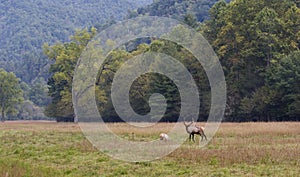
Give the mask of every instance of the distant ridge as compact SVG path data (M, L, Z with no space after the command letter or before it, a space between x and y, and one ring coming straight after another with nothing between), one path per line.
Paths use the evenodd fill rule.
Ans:
M24 81L29 83L36 77L44 77L47 72L47 61L46 59L41 58L42 50L42 44L46 42L52 44L61 41L63 42L69 40L69 36L73 34L76 28L82 28L98 24L102 24L111 19L120 20L126 16L129 11L144 5L150 4L153 0L28 0L24 1L14 0L1 0L0 5L0 67L13 72Z
M179 20L183 20L186 15L192 15L196 18L198 22L202 22L208 19L209 17L209 11L212 6L217 2L220 0L154 0L154 2L153 3L146 6L141 7L136 10L132 11L130 15L131 19L133 17L144 15L157 16L171 17ZM230 2L230 0L225 0L226 2Z

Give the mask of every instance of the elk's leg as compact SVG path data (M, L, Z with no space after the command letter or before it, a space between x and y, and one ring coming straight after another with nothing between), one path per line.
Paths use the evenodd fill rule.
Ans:
M203 132L203 137L204 135L206 142L207 140L207 138L205 134Z
M192 135L193 134L189 134L189 141L191 141Z
M195 142L194 135L193 133L192 136L193 142Z

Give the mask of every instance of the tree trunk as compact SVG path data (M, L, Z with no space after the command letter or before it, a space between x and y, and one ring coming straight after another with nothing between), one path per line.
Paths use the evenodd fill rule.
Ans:
M75 115L74 119L74 123L78 123L78 117Z
M1 118L1 122L4 122L5 121L5 117L3 116L5 116L4 109L2 107Z

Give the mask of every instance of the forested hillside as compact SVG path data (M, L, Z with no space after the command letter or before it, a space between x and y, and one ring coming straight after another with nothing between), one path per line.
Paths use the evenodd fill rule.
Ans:
M299 29L300 19L300 13L299 6L292 0L281 1L273 0L252 1L234 0L229 3L222 1L215 4L210 11L210 18L202 24L199 30L210 42L219 57L224 70L227 84L227 104L225 121L268 121L299 120L300 112L300 95L299 88L300 78L299 74L300 68L300 54L299 50L300 33ZM201 67L195 61L192 55L178 45L165 41L154 39L150 39L152 43L142 44L134 50L127 51L123 49L119 49L111 53L103 67L108 69L101 70L97 80L96 95L99 110L107 121L119 121L111 102L110 93L111 84L115 73L123 62L140 53L152 51L165 53L176 58L186 65L199 83L201 104L199 120L205 120L210 106L209 89L209 85ZM54 75L49 80L50 91L53 101L47 108L48 115L56 117L60 120L74 120L74 114L71 95L72 87L73 70L82 50L89 40L97 33L94 28L76 33L72 42L53 46L46 46L45 50L48 57L56 62L50 67ZM152 75L145 75L133 84L131 94L131 105L136 112L143 114L149 112L148 98L154 90L163 93L168 103L168 109L162 121L176 121L179 111L179 96L175 86L169 79L162 76ZM161 5L165 3L175 1L161 1ZM179 1L183 3L189 3L195 1ZM163 8L157 14L163 14ZM71 68L68 71L62 68ZM186 14L179 14L185 17Z
M138 8L138 9L131 12L129 16L132 17L141 16L139 15L161 16L175 18L175 19L182 20L188 15L192 15L198 22L202 22L205 20L209 19L209 12L210 8L219 0L165 0L156 0L151 4L147 6ZM226 0L226 2L230 2L230 0Z
M300 110L300 78L299 74L300 68L300 55L299 51L300 43L300 10L296 0L287 0L281 1L273 0L253 1L235 0L228 4L223 1L217 3L210 11L210 20L206 21L202 28L202 32L212 45L219 57L223 67L227 81L227 120L234 121L241 121L260 120L265 121L288 120L299 120Z
M0 6L4 10L0 12L1 48L1 67L5 67L9 71L14 71L18 77L31 84L31 89L24 83L20 84L26 100L32 100L35 105L47 106L45 113L50 117L54 117L61 121L74 121L74 113L72 99L72 81L76 63L87 44L98 32L96 28L90 26L98 27L104 24L107 19L118 19L127 14L127 18L145 15L151 15L172 17L183 21L193 27L207 39L219 57L225 74L227 86L227 99L225 121L276 121L299 120L300 114L300 78L299 74L300 68L300 17L299 2L295 0L265 0L257 1L235 0L230 1L186 0L156 0L153 4L140 8L135 11L127 11L147 1L135 1L134 5L124 1L103 1L99 4L94 1L68 1L60 2L56 0L47 2L43 1L26 6L30 1L17 3L12 1L3 1ZM205 121L208 115L210 107L210 88L205 74L193 56L185 49L171 42L157 39L145 38L137 42L131 41L127 45L112 52L104 64L96 83L96 96L98 107L105 120L110 121L116 121L120 120L113 107L110 95L112 82L114 75L121 65L132 57L144 52L160 52L172 56L182 62L189 70L197 82L200 93L201 104L198 120ZM144 75L135 81L130 92L132 108L141 115L149 112L148 98L153 93L163 93L167 100L168 105L166 113L161 121L176 121L180 110L180 96L173 82L169 79L160 75ZM101 12L93 9L96 4L107 10L102 20ZM48 77L49 94L52 98L51 102L45 93L46 89L44 78ZM44 42L50 43L44 46L45 58L41 53L41 47ZM88 26L90 27L74 32L78 24L79 27ZM107 4L114 9L110 11ZM140 43L147 41L144 45Z
M73 34L76 28L82 28L90 26L101 25L107 21L112 20L121 20L128 12L142 5L149 4L153 0L113 0L111 1L103 0L28 0L24 1L14 0L0 0L0 66L8 71L13 71L23 81L29 83L33 81L38 77L47 77L49 68L48 61L42 54L42 46L45 42L53 44L59 41L64 42L69 41L69 36Z
M20 80L20 85L23 91L24 102L20 105L14 105L17 111L13 111L6 110L7 114L6 117L12 119L45 119L43 112L43 108L50 103L50 98L48 92L47 80L50 75L49 69L52 62L43 54L43 44L48 43L51 45L58 42L65 42L70 41L70 37L76 30L92 26L101 26L109 21L120 20L124 18L129 11L141 6L152 2L152 0L114 0L112 1L104 0L28 0L24 1L14 0L0 0L0 69L2 68L9 72L13 72ZM8 91L3 89L3 93Z

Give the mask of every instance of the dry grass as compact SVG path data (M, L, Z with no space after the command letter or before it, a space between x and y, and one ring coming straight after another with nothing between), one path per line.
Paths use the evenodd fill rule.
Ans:
M216 176L298 176L300 172L299 168L300 164L300 122L262 123L223 123L213 140L204 148L200 148L194 144L187 141L178 149L166 157L160 160L146 163L127 163L114 160L99 152L84 138L78 125L70 123L42 122L6 122L0 124L0 176L118 176ZM108 124L112 131L125 138L130 136L133 131L138 138L146 140L157 138L160 132L168 132L174 125L170 123L162 123L150 128L134 128L126 124L120 123Z
M81 132L80 127L79 129L78 125L71 123L59 123L52 121L7 121L3 123L0 123L0 131L10 130L27 131L37 132L41 131L66 132Z

